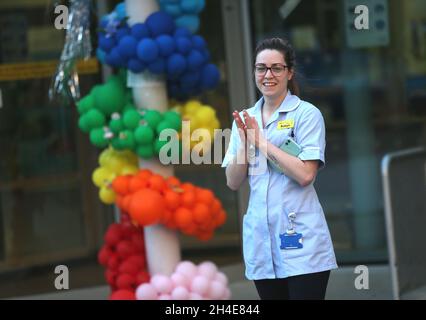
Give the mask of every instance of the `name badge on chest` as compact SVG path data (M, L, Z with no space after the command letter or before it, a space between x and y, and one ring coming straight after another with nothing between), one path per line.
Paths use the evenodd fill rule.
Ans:
M294 128L294 119L289 119L287 120L281 120L277 122L277 130L280 130Z
M296 214L293 212L288 215L289 221L289 227L286 231L285 233L279 235L280 237L281 242L280 249L284 250L293 249L299 249L303 248L303 236L301 233L297 233L294 227L293 223L296 218Z

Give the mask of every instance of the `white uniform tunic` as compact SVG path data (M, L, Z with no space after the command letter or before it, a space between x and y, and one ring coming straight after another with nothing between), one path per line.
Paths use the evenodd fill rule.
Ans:
M243 253L246 269L246 277L251 280L280 278L335 269L337 265L330 235L323 211L314 188L313 183L305 187L301 187L297 182L284 174L274 169L260 152L256 150L257 162L249 167L250 194L248 208L243 220ZM325 147L325 127L323 118L320 111L310 103L301 100L289 92L280 106L271 117L263 130L263 134L268 141L277 146L282 145L285 138L289 137L293 131L295 140L302 148L302 152L297 156L302 160L320 160L320 168L324 167L325 161L324 153ZM288 215L291 211L296 213L296 218L293 224L297 233L303 234L303 249L280 249L281 240L279 235L286 232L289 226ZM230 142L221 167L226 167L236 154L241 142L234 120ZM262 128L262 115L263 97L253 107L247 110L248 114L255 117L260 128Z

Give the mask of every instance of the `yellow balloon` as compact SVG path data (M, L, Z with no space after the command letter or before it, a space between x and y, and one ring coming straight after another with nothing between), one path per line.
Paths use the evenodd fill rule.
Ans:
M105 149L99 156L98 161L101 167L102 166L106 166L106 164L111 156L111 150L109 149Z
M99 197L102 202L106 204L113 204L116 196L114 191L111 188L107 187L102 187L99 192Z
M93 172L92 176L92 180L94 184L98 187L102 187L103 186L110 181L110 180L112 176L112 172L105 167L99 167Z
M121 169L120 174L121 175L132 175L136 174L139 170L138 167L131 165L126 165Z
M115 173L119 173L126 164L125 162L116 157L111 157L113 158L110 158L106 166L110 171Z
M193 114L197 112L197 111L201 106L200 102L196 100L191 100L187 102L184 107L184 114Z
M207 106L203 106L197 111L196 116L200 123L204 125L209 125L212 120L216 118L215 114L215 110L212 108Z

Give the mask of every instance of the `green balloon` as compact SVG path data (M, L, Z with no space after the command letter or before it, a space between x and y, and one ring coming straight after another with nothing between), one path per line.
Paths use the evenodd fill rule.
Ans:
M171 126L170 122L166 120L161 121L157 126L156 129L157 135L160 135L161 132L166 129L172 129Z
M116 113L117 117L112 116L112 118L109 123L109 126L111 130L114 134L117 134L123 130L124 130L124 126L121 117L117 114Z
M125 90L126 86L127 75L123 75L117 74L115 75L113 75L109 76L106 82L108 84L119 87Z
M154 132L151 128L150 126L146 125L142 126L140 126L135 130L134 135L135 141L139 144L152 144L154 139Z
M128 104L127 102L123 108L122 113L123 115L126 111L131 110L136 110L136 109L135 105L131 102L128 102Z
M104 132L103 128L95 128L97 129L92 129L90 132L90 141L93 142L91 143L97 147L102 148L107 146L108 145L108 141L104 136L105 132Z
M95 107L107 116L110 116L112 113L121 111L124 105L125 101L125 97L123 88L115 82L108 82L95 91L94 95L95 103Z
M102 114L99 110L95 109L90 109L85 115L87 119L87 122L90 128L91 129L101 127L105 125L106 121L104 114Z
M168 121L170 124L170 128L171 128L177 131L180 131L182 126L182 122L181 115L178 113L174 111L168 111L164 113L164 119Z
M87 115L85 114L84 114L79 117L78 125L81 130L86 133L89 133L90 131L90 127L88 123Z
M94 99L92 94L89 94L87 95L77 102L77 109L80 114L82 114L89 111L90 109L94 108Z
M149 144L145 145L141 145L137 147L136 152L139 157L146 159L151 159L154 155L154 149L152 144Z
M141 116L135 109L130 109L126 111L125 112L123 116L123 123L126 128L130 130L133 130L137 128L142 117Z
M135 142L133 132L129 130L125 130L120 133L119 137L121 141L121 145L122 145L124 149L134 149L135 145Z
M159 154L162 147L168 143L168 141L161 141L157 138L156 140L155 138L154 145L154 150L157 155Z
M150 109L151 110L146 110L144 115L143 118L148 124L151 128L155 130L159 123L163 120L163 116L162 115L159 111Z
M114 137L111 142L111 146L116 150L121 150L125 149L121 142L121 139L118 137Z

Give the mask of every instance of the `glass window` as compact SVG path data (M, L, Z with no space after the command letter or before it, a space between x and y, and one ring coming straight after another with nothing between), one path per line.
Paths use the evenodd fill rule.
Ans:
M296 50L298 80L302 88L302 98L316 105L321 111L325 119L327 131L326 168L320 171L316 183L316 188L327 218L339 262L364 261L383 261L387 259L383 202L380 171L380 161L386 153L421 145L426 141L426 126L425 109L426 91L425 38L426 5L424 1L385 1L388 7L370 7L371 33L358 34L349 23L355 16L344 5L343 1L323 0L292 2L251 0L250 7L254 44L260 39L273 36L280 36L288 38ZM375 34L384 34L384 38L374 38ZM296 3L295 8L288 3ZM372 2L365 1L367 6Z

